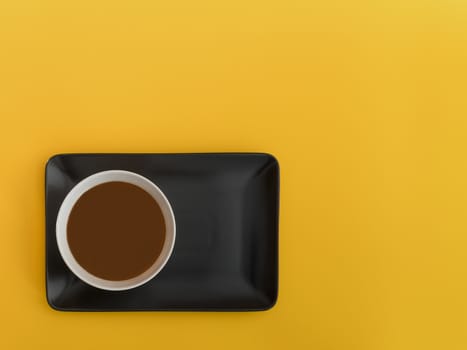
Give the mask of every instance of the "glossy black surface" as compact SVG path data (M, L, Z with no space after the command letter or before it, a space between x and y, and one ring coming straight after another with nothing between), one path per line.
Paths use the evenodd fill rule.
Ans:
M78 311L180 310L221 311L264 310L274 306L277 297L278 281L278 227L279 167L275 158L267 154L251 153L225 153L221 154L66 154L52 157L46 165L46 273L47 299L51 307L59 310ZM58 251L55 235L55 223L59 208L68 191L81 180L94 173L112 169L118 169L136 172L148 178L158 185L170 201L176 218L177 235L173 254L166 266L156 277L144 285L131 290L114 292L101 290L90 286L78 279L65 265Z

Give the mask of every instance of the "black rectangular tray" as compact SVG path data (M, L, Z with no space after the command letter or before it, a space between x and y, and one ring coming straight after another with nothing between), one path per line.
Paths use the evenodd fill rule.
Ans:
M64 311L139 311L161 310L214 311L252 311L269 309L276 303L278 289L278 233L279 165L273 156L261 153L206 153L202 154L66 154L53 156L46 165L46 287L47 301L52 308ZM88 285L76 277L67 267L59 254L55 234L55 224L59 208L66 195L79 181L94 173L113 169L127 170L143 175L160 187L170 201L176 218L177 234L173 254L165 267L154 279L135 289L124 291L104 291Z

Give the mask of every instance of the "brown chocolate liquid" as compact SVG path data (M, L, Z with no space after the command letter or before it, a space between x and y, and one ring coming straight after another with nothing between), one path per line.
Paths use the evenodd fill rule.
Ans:
M109 182L97 186L84 193L75 204L69 216L67 227L67 238L70 249L74 257L81 266L90 273L98 277L108 280L120 281L135 277L146 271L156 260L160 254L165 240L165 222L160 207L151 195L135 185L123 182Z

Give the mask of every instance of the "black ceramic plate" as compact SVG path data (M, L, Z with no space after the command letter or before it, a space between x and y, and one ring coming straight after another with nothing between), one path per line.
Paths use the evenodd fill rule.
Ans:
M209 311L241 311L270 309L276 302L278 285L278 226L279 168L276 159L268 154L250 153L206 154L65 154L52 157L46 165L46 282L48 302L53 309L68 311L194 310ZM128 291L105 291L89 286L77 278L66 266L59 253L55 236L55 226L58 210L67 193L80 181L91 174L109 169L118 169L136 172L148 178L158 185L170 201L176 218L177 235L173 254L164 269L153 279L144 285Z

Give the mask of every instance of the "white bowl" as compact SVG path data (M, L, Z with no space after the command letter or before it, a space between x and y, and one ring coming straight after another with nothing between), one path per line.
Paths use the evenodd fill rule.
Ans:
M175 242L176 232L175 218L170 204L168 200L161 190L152 182L146 178L138 174L132 172L121 170L110 170L94 174L84 179L75 186L66 196L59 210L56 225L56 237L59 250L62 257L66 264L75 275L87 284L101 289L115 291L131 289L139 286L147 282L157 275L163 268L171 256ZM67 229L68 219L74 205L83 194L95 186L105 183L114 181L130 183L137 186L144 190L153 197L160 207L165 221L166 229L166 235L164 244L161 253L152 266L147 270L141 274L128 280L116 281L106 280L93 275L83 268L76 260L71 252L67 238Z

